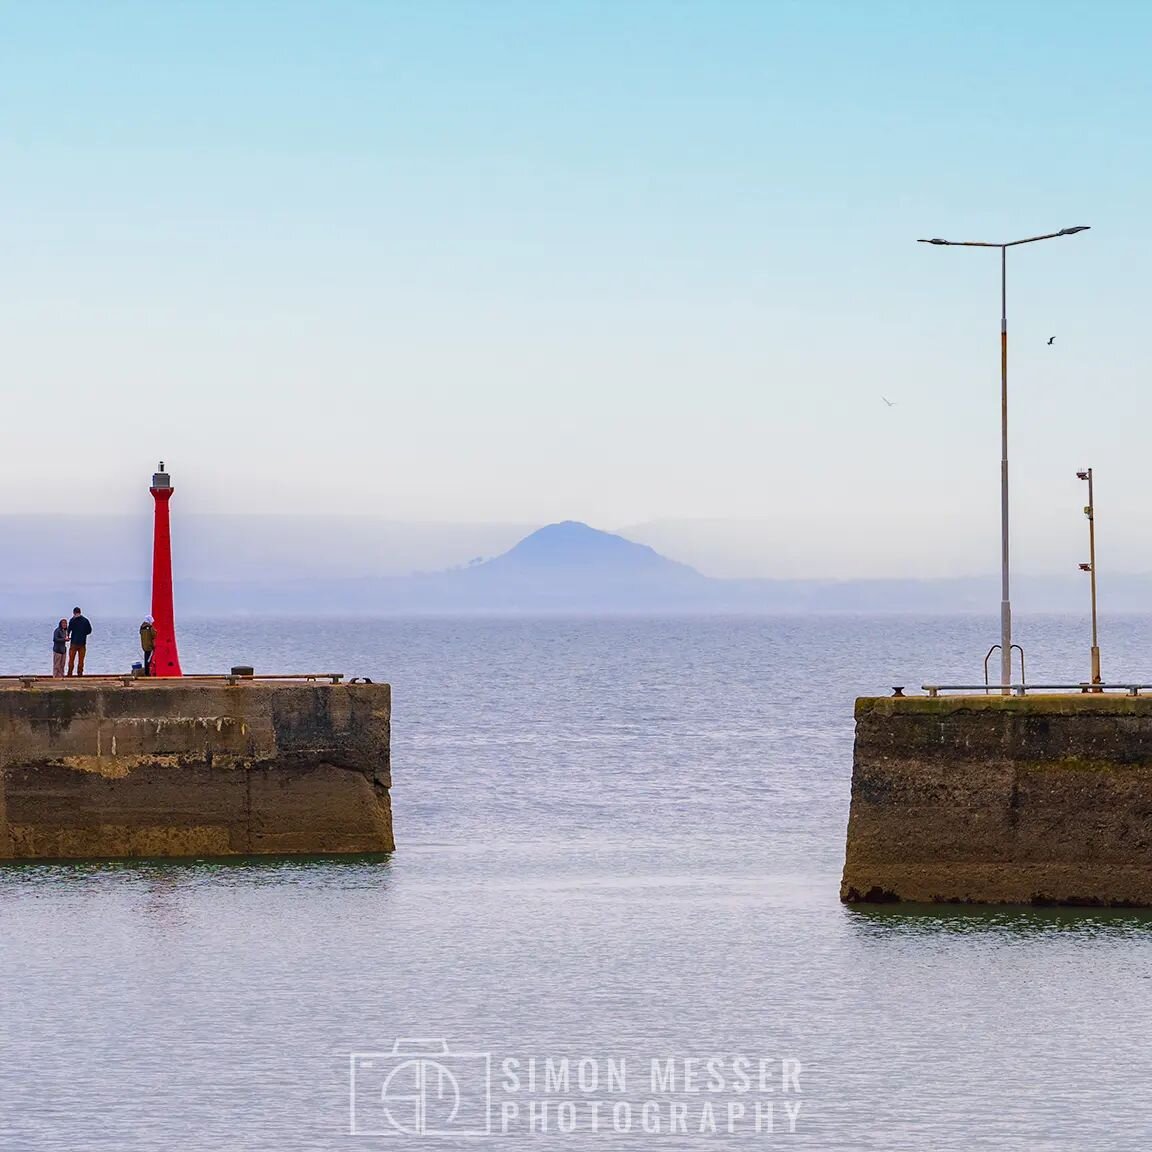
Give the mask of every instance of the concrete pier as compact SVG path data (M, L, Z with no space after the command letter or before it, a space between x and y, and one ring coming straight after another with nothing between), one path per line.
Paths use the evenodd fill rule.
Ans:
M0 688L0 859L201 856L273 853L361 853L390 851L394 848L390 802L390 689L388 685L143 679L128 684L77 679Z
M1152 907L1152 698L1088 693L1083 695L874 698L858 699L851 807L841 897L846 902L955 902Z

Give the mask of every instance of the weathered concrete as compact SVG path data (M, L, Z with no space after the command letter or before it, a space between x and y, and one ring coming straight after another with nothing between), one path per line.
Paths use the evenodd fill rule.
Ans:
M856 736L851 806L841 898L846 902L897 901L1152 906L1152 699L1089 694L1065 696L858 699L856 706Z
M252 682L235 684L157 679L122 685L79 680L0 689L0 859L212 855L274 853L350 853L390 851L394 848L390 804L390 690L388 685Z

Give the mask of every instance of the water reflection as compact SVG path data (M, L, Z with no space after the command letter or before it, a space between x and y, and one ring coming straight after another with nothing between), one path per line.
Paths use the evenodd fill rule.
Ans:
M1130 937L1152 941L1152 909L1069 907L1018 907L1014 906L890 904L846 907L844 913L851 929L865 941L892 938L938 938L942 936L1001 936L1006 938L1035 939L1050 935L1075 935L1083 937Z
M116 886L129 890L177 891L205 887L246 887L300 885L343 888L386 885L392 866L392 854L362 854L342 856L318 856L282 855L160 859L156 858L91 861L0 861L0 900L27 893L29 888L57 894L75 888Z

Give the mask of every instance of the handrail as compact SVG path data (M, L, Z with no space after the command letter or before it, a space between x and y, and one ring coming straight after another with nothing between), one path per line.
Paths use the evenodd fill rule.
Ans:
M250 675L241 673L211 674L184 674L181 678L187 680L217 680L221 679L232 680L299 680L314 681L322 679L329 680L333 683L338 683L344 678L344 674L326 672L322 673L276 674L254 674ZM161 679L158 677L146 677L143 679Z
M1024 696L1029 691L1061 691L1078 692L1084 694L1122 691L1131 696L1137 696L1141 690L1152 690L1152 684L1142 683L1119 683L1109 684L1081 682L1074 684L1013 684L1008 687L1013 695ZM931 697L936 697L943 692L984 692L985 685L966 685L922 684L921 689Z
M988 666L989 660L993 652L1002 650L1002 645L998 643L990 647L983 661L984 681L985 692L987 693L992 689L989 683ZM1021 673L1021 682L1026 684L1025 657L1023 646L1014 643L1010 645L1010 651L1015 650L1020 653Z
M319 672L315 673L249 675L236 673L206 674L186 674L180 677L148 677L135 675L131 673L98 673L69 677L55 677L50 675L30 674L0 675L0 682L18 682L27 687L42 683L64 686L96 681L102 682L117 681L126 684L138 683L175 685L181 681L218 682L232 685L242 682L289 681L317 682L323 680L335 685L344 680L344 673Z

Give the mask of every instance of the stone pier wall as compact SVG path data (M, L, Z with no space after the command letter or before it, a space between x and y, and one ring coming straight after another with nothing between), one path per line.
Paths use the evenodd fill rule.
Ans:
M859 699L856 705L856 733L851 806L841 898L846 902L890 901L1152 906L1152 698L1084 694L1063 696Z
M393 850L390 801L390 690L388 685L251 682L235 684L181 680L140 680L127 685L79 680L0 688L0 859L198 856L273 853L362 853Z

